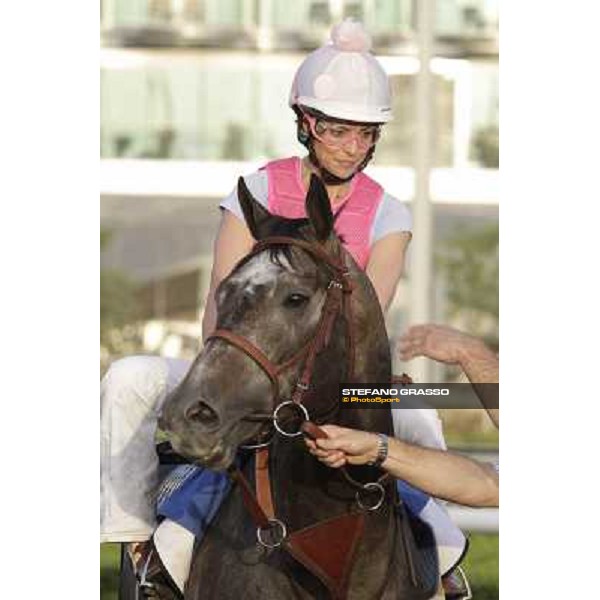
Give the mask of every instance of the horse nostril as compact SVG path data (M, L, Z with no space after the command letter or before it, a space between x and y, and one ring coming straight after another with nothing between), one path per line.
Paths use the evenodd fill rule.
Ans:
M219 420L217 413L207 404L202 401L200 401L185 410L184 415L187 420L207 426L211 426L217 424Z

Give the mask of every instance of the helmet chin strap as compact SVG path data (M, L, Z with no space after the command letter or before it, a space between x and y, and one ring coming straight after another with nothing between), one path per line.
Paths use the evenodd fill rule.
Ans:
M300 143L306 147L309 153L309 159L312 164L317 170L323 182L327 185L342 185L352 179L356 174L364 169L372 158L375 149L375 145L370 148L362 162L358 166L356 170L350 175L344 178L339 177L325 168L318 159L314 150L312 134L308 131L303 130L302 125L304 119L304 115L297 105L293 109L297 117L297 138Z
M316 155L311 138L305 144L309 152L309 160L318 171L323 182L327 185L342 185L350 181L354 176L365 168L373 156L375 146L371 147L363 160L352 174L344 178L339 177L327 169L321 164Z
M309 153L309 159L312 164L318 171L323 182L327 185L341 185L351 180L357 172L352 173L347 177L343 178L339 177L325 168L320 162L317 157L313 147L312 140L307 145Z

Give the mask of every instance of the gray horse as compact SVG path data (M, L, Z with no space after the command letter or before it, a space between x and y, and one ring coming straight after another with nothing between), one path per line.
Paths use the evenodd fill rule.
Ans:
M240 485L234 486L200 544L195 548L185 599L230 599L271 600L343 597L353 600L391 599L418 600L433 597L437 584L436 550L431 533L423 524L417 533L395 491L393 481L386 482L380 508L360 511L357 507L357 485L376 480L382 473L371 467L353 467L350 478L319 463L307 452L302 439L275 435L270 447L269 467L275 516L292 533L323 521L362 512L365 525L355 546L344 589L336 597L317 575L280 547L266 548L257 543L256 525L250 516ZM265 415L272 415L274 405L293 396L306 362L289 360L317 336L333 278L329 264L302 247L282 243L260 248L241 261L216 291L217 330L230 332L261 352L270 365L290 365L276 373L276 384L256 358L221 336L209 339L181 384L165 405L160 426L169 434L174 449L199 464L218 471L229 468L236 458L251 486L254 481L254 459L241 457L238 448L265 430ZM306 200L306 219L287 219L269 214L251 195L240 177L238 194L247 224L256 241L285 236L320 247L334 263L343 265L351 285L350 313L337 313L315 358L310 377L310 396L306 403L312 422L328 422L392 435L391 411L384 408L341 408L337 386L351 378L362 383L391 381L391 360L383 316L373 287L334 233L334 220L326 190L318 178L313 176ZM323 543L324 555L337 552L334 538L330 549Z

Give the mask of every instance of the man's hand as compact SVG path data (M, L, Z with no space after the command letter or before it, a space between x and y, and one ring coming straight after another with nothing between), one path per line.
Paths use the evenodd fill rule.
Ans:
M497 384L499 380L499 365L498 356L479 339L446 326L431 324L412 326L399 340L399 355L402 360L408 360L417 356L425 356L434 360L450 364L459 364L471 383L483 406L487 411L496 426L499 426L498 395L498 388L478 384Z
M434 496L469 506L498 506L498 474L496 469L488 464L479 462L468 457L440 450L421 447L390 437L388 455L381 467L395 478L402 479L414 486ZM304 438L311 454L330 467L338 468L346 464L361 465L372 461L377 457L379 442L377 434L330 425L324 425L319 427L330 437L316 439Z
M409 360L418 356L424 356L443 363L452 364L462 364L466 355L484 344L478 339L446 326L431 324L412 326L399 340L399 355L402 360Z
M330 437L313 440L305 437L305 442L310 452L319 460L330 467L339 468L346 464L357 465L362 465L374 460L378 453L378 436L373 433L345 428L333 425L324 425L320 427Z

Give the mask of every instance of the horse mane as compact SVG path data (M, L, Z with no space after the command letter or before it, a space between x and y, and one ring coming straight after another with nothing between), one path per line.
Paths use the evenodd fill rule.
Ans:
M269 237L290 237L307 241L314 241L315 238L308 218L286 219L274 219L269 231ZM286 259L290 265L294 268L293 250L291 246L287 244L275 245L268 248L269 260L274 264L283 268L282 257ZM244 256L237 264L232 271L232 274L245 265L252 256ZM344 240L343 236L333 232L336 238L343 246Z

